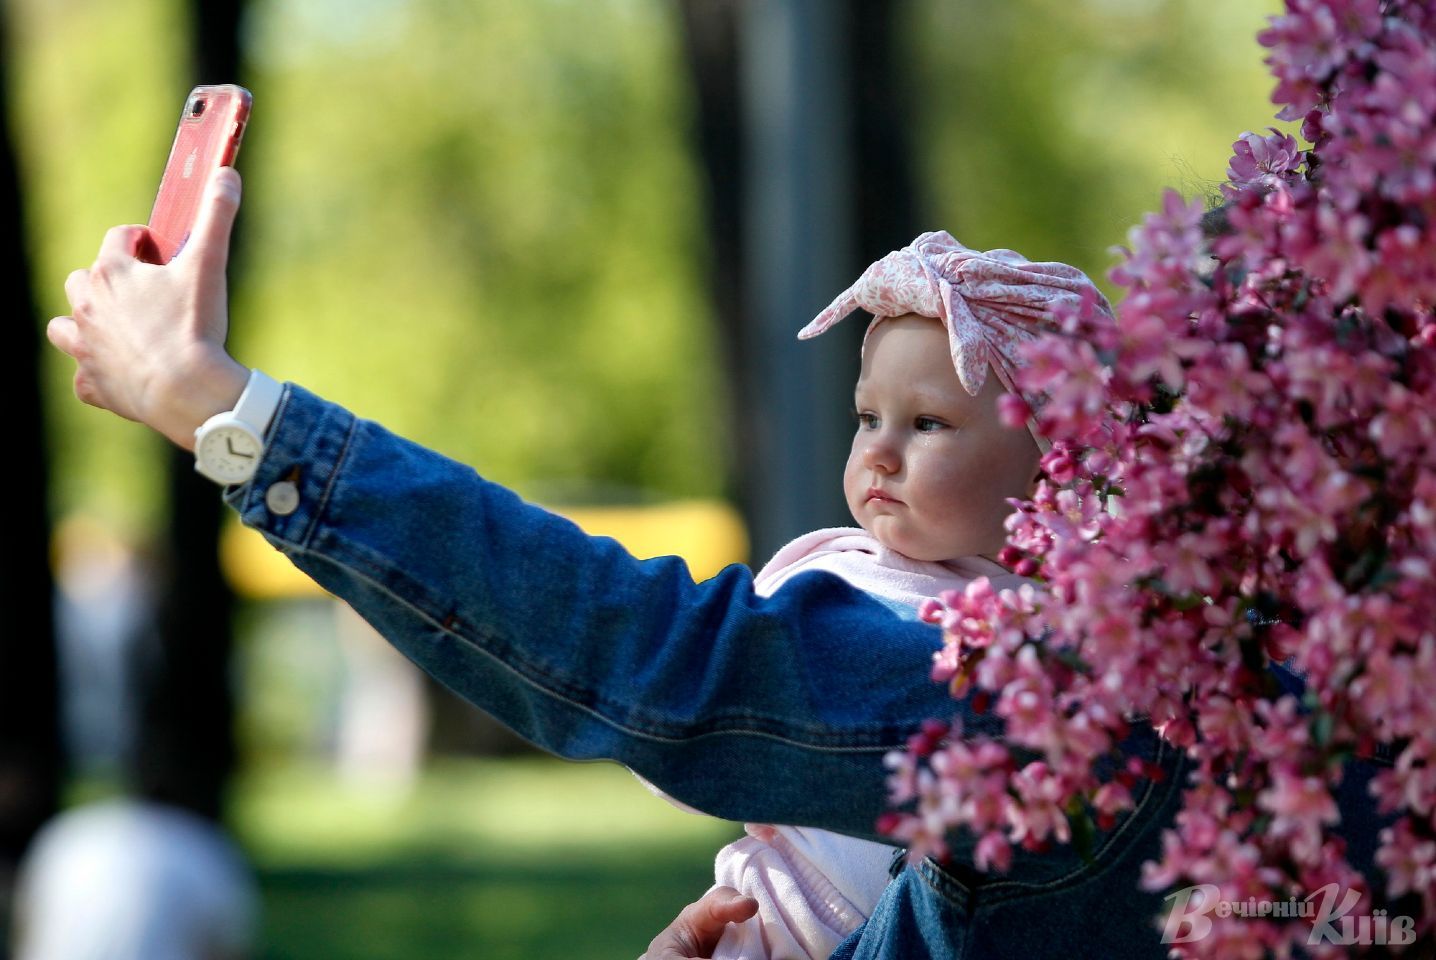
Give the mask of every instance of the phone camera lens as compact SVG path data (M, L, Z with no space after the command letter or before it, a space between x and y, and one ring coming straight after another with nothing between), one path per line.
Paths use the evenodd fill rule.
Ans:
M206 105L206 101L202 99L197 99L191 102L190 113L190 117L198 117L202 115Z

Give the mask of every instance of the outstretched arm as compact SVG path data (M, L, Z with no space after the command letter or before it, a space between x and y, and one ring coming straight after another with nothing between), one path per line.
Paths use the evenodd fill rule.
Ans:
M594 537L459 464L291 384L275 417L262 461L252 481L225 494L245 523L259 530L317 583L348 602L404 653L464 698L494 715L532 742L565 758L618 760L676 799L727 819L812 825L871 837L884 797L883 758L929 717L951 714L946 688L926 681L939 632L827 574L800 575L767 599L754 594L751 571L737 564L698 584L678 557L637 560L611 539Z
M812 825L870 837L885 798L883 757L927 718L952 712L945 689L925 681L939 633L826 574L798 577L772 598L756 598L747 568L733 567L700 584L675 557L639 562L611 540L594 538L459 465L291 384L271 426L264 456L252 481L226 491L229 504L316 581L352 605L396 646L440 680L538 745L570 759L615 758L679 800L728 819ZM147 424L187 448L197 425L236 401L248 372L223 349L227 322L224 273L229 232L240 196L238 175L226 168L213 176L195 234L178 257L163 267L133 257L142 226L111 230L93 267L69 278L73 315L51 321L50 339L77 360L76 391L82 400Z

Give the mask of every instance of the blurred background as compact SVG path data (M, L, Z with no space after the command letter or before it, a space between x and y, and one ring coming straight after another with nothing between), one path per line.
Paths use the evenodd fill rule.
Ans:
M70 361L43 343L44 321L66 310L64 276L91 261L106 227L145 220L186 92L196 82L240 82L254 92L254 112L238 164L247 184L232 266L232 353L456 458L643 555L680 553L702 578L730 562L758 562L799 531L846 521L839 488L861 326L799 347L792 335L873 260L929 229L947 229L966 244L1077 264L1102 282L1126 233L1169 187L1191 196L1213 191L1237 134L1273 123L1257 31L1277 0L199 0L8 0L0 4L0 270L15 346L4 399L16 424L0 591L0 937L43 885L18 868L43 824L120 799L140 808L182 812L236 852L234 899L250 898L252 937L232 952L265 957L631 957L709 881L712 853L740 828L673 810L613 764L568 765L539 755L411 669L361 622L224 515L214 488L154 435L73 401Z

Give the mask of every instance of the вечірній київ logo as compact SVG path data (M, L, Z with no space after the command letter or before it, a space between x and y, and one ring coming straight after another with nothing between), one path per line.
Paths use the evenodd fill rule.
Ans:
M1227 901L1221 898L1221 890L1216 884L1202 884L1181 889L1164 898L1171 904L1164 926L1162 942L1169 945L1200 941L1212 932L1212 918L1301 919L1312 921L1312 928L1307 938L1308 945L1409 945L1415 941L1415 921L1408 915L1388 916L1385 910L1374 910L1370 914L1356 915L1352 912L1360 901L1360 895L1355 889L1342 891L1334 881L1300 899Z

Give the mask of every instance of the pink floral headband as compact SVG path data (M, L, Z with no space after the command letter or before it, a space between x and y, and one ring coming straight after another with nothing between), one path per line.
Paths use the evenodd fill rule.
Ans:
M875 316L863 343L882 319L911 313L941 320L948 331L952 359L961 383L970 395L976 396L985 384L989 362L1007 391L1020 394L1014 383L1014 373L1022 363L1018 347L1045 331L1057 330L1052 312L1065 306L1076 310L1087 297L1110 315L1111 305L1082 270L1057 262L1030 262L1013 250L999 249L982 252L965 247L944 231L922 233L907 247L891 253L870 266L855 283L798 333L800 340L817 336L860 307ZM1028 426L1040 450L1045 453L1051 445L1030 420ZM1032 410L1038 409L1042 398L1023 395Z

